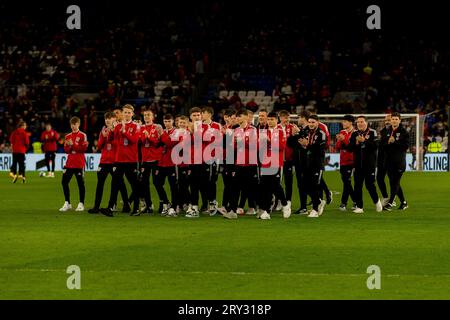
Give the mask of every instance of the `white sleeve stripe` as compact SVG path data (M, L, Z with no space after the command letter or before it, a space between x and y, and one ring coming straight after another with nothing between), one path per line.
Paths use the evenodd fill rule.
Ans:
M322 139L325 140L326 140L326 134L322 131L321 130Z

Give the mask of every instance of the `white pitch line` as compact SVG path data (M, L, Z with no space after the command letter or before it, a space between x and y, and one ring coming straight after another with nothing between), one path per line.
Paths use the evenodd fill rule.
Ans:
M275 275L284 276L331 276L354 277L367 277L366 273L358 274L332 273L304 273L294 272L290 273L282 272L255 272L211 271L167 271L159 270L161 271L147 270L85 270L81 269L81 272L96 273L137 273L160 274L200 274L220 275L227 274L232 275L255 276L261 275L266 276L271 276ZM382 274L382 277L394 278L401 277L439 277L450 278L450 274L437 275L419 274ZM63 269L0 269L0 272L59 272L64 273L67 271Z

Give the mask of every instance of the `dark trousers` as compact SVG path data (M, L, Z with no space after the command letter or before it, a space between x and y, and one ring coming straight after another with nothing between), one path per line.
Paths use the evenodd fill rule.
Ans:
M194 164L189 167L189 175L190 197L190 204L194 206L198 206L199 202L199 194L202 193L203 207L206 207L207 203L207 198L206 194L207 194L206 190L208 178L207 176L207 172L203 164Z
M238 199L238 207L240 208L244 208L246 203L248 199L248 190L242 186L240 185L238 185L239 192ZM259 186L259 181L258 184Z
M64 168L62 179L62 185L65 199L69 204L70 202L70 190L69 185L72 178L75 174L79 191L80 202L84 204L85 198L85 192L84 173L83 169Z
M348 200L350 196L353 202L354 200L355 202L354 196L354 192L352 184L352 180L353 166L341 166L340 169L341 179L343 183L343 190L341 200L341 204L346 205L347 205Z
M113 169L114 165L112 164L100 164L97 173L97 184L96 188L95 201L94 208L100 208L101 203L103 195L104 187L105 182L108 176L109 175L113 176ZM126 198L125 201L127 200Z
M108 207L112 209L117 202L118 193L124 184L124 177L125 175L131 186L133 196L131 200L133 201L133 210L136 211L139 209L139 191L138 176L137 163L115 163L115 168L112 179L112 184L111 195Z
M45 155L45 161L48 173L49 171L54 172L55 170L55 159L56 155L55 152L46 152ZM50 161L51 163L51 169L50 166Z
M354 174L355 185L354 188L354 199L358 208L363 208L363 187L364 183L374 204L379 200L375 184L376 177L375 176L375 169L360 169L356 168Z
M178 205L180 205L179 199L178 178L178 168L174 166L172 167L159 167L159 173L155 176L158 187L164 189L165 182L167 177L169 184L171 196L171 204L174 209ZM164 203L168 205L167 194ZM164 192L166 195L165 191Z
M400 183L405 169L401 168L391 167L393 168L388 168L387 175L388 173L390 188L391 193L390 196L389 203L392 204L395 199L396 196L398 195L400 202L405 202L405 198Z
M328 199L330 191L323 177L323 173L322 176L320 183L320 190L319 194L321 199L323 199L323 194L324 192L327 199Z
M228 210L230 210L231 201L231 197L233 190L235 186L234 182L236 177L236 173L235 166L232 164L225 164L224 166L223 164L222 175L223 183L224 187L223 192L222 207L224 207Z
M285 195L287 200L291 202L292 197L293 183L293 162L291 161L285 161L284 164L283 169L283 173L285 188ZM282 199L277 199L280 200Z
M15 176L17 173L17 165L19 169L18 173L24 177L25 177L25 154L23 153L13 153L13 161L10 170Z
M299 165L296 165L295 168L297 182L298 192L299 190L300 205L300 209L307 209L307 197L308 193L307 184L307 178L308 180L306 169Z
M123 175L119 177L115 177L115 172L117 165L115 164L100 164L99 167L106 166L111 166L112 169L111 178L110 198L109 203L111 202L114 185L117 187L121 195L123 202L123 206L126 207L130 206L130 202L133 202L133 192L128 198L128 193L126 185L124 179ZM98 180L98 184L102 179L101 189L101 193L103 196L103 191L104 183L107 177L108 173L102 170L102 172L97 174ZM116 198L116 202L112 206L117 205L117 195ZM102 196L99 198L101 203ZM97 184L97 190L99 187ZM97 201L97 196L96 199Z
M191 203L190 202L189 181L189 168L187 167L177 167L178 171L178 189L179 199L178 201L181 209L183 205Z
M161 181L160 174L161 170L158 166L156 161L152 162L144 162L141 166L141 171L142 177L140 183L140 189L141 193L140 194L144 199L147 207L150 208L152 204L150 188L150 176L153 175L153 183L156 189L160 202L165 203L163 204L168 204L168 200L167 195L164 189L164 181Z
M307 193L310 197L312 202L312 206L313 210L318 211L318 209L320 202L322 190L321 184L322 178L323 170L319 168L307 168L306 179Z
M260 183L260 201L259 201L261 209L262 209L268 212L270 211L271 204L273 195L275 195L276 199L280 200L283 206L287 206L287 199L282 188L281 183L282 170L280 168L276 173L266 171L265 168L261 168Z
M205 183L205 192L206 198L209 202L210 204L214 201L216 200L217 194L217 181L218 177L219 169L218 165L215 163L211 163L213 164L204 164L204 170L206 170L206 172L204 176L205 180L204 185Z
M238 207L239 196L244 197L248 199L248 208L256 208L257 201L256 198L258 190L258 186L259 174L257 166L236 166L236 189L235 187L232 193L231 210L236 211Z
M379 164L377 170L377 177L376 175L377 184L383 198L387 198L388 196L387 187L385 182L385 178L387 174L387 169L385 165Z
M113 178L114 168L115 164L100 164L97 173L97 182L95 200L94 208L100 208L101 203L104 189L104 185L109 174ZM127 190L123 179L118 183L121 183L121 187L118 188L121 194L122 199L124 203L124 207L129 205L128 201ZM112 191L112 186L111 189Z

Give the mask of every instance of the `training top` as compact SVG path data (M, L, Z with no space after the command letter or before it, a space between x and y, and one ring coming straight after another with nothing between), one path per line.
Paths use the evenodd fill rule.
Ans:
M68 155L64 168L73 169L84 169L85 165L85 153L87 149L89 143L88 143L86 134L80 131L74 132L67 134L65 138L64 150ZM73 145L68 145L66 141L72 141Z

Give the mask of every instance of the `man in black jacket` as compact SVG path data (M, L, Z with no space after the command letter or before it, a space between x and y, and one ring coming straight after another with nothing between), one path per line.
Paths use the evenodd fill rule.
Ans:
M386 165L387 173L389 178L391 194L388 203L384 206L383 210L391 211L394 206L393 203L396 196L399 197L401 204L399 208L400 210L404 210L408 208L400 183L403 174L406 169L406 152L409 146L409 134L401 124L401 115L398 113L393 113L391 117L391 126L386 134L381 137L381 145L386 149Z
M377 153L379 137L376 131L368 127L368 124L364 116L358 116L356 121L357 129L352 135L348 147L348 149L354 153L354 164L355 168L354 181L355 179L354 195L357 208L352 211L355 213L363 213L363 195L362 191L364 182L373 202L376 206L376 211L381 212L383 208L380 200L378 196L375 184L376 177Z
M299 193L300 199L300 208L293 214L307 214L307 199L306 176L307 171L306 168L306 149L300 144L299 139L303 138L307 138L309 131L308 122L310 115L311 115L309 111L304 111L300 113L298 120L298 127L294 127L292 134L287 140L287 145L293 149L293 159L297 181L297 185Z
M385 178L387 174L386 161L386 145L381 143L378 150L377 167L377 184L383 198L383 205L387 205L389 198L385 181ZM380 132L380 139L388 135L391 127L391 114L386 114L384 122L385 122L385 126Z
M298 139L298 143L306 150L306 183L307 191L311 198L312 202L312 209L308 217L313 218L319 217L323 212L326 202L320 198L320 192L321 190L320 185L324 168L325 150L327 139L326 134L319 127L319 119L317 115L310 115L308 122L309 131L307 137Z

